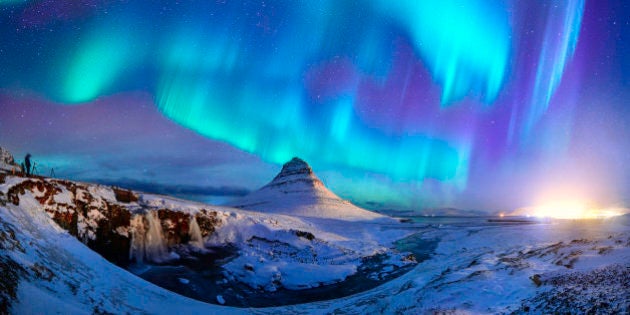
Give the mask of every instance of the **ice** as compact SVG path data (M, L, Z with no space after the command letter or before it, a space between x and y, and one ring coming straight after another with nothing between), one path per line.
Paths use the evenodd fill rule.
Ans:
M221 296L223 295L217 295L216 298L217 302L222 305L225 304L225 301L223 297Z

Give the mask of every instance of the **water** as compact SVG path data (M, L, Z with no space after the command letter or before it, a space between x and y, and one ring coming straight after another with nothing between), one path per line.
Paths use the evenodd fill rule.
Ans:
M189 231L190 239L189 244L190 244L198 248L202 248L204 247L203 242L201 231L195 216L193 215L191 218L189 226Z
M275 292L268 292L261 290L255 290L244 284L224 281L222 266L238 255L235 248L212 248L209 252L193 251L190 257L170 263L154 264L138 275L142 278L167 289L188 297L207 302L217 304L216 295L222 295L225 300L225 305L243 307L263 307L287 305L339 298L365 291L398 277L413 269L415 264L397 270L381 279L376 280L369 275L381 270L383 257L377 256L365 260L357 273L340 283L304 290L292 290L280 289ZM411 235L398 241L394 245L399 252L411 252L419 263L430 258L440 240L436 238L425 238L425 233L430 230L451 227L485 227L515 223L508 220L489 222L497 217L438 217L406 216L404 228L414 231ZM191 239L196 240L196 235L195 221L191 221ZM401 228L399 224L382 228Z
M130 258L140 264L146 261L148 262L161 263L169 260L169 252L164 238L161 224L156 211L149 211L143 215L137 214L133 216L130 223L132 239L130 249Z
M376 256L365 259L356 274L348 277L345 281L335 284L304 290L289 290L281 288L274 292L253 289L244 284L224 281L222 265L236 257L238 251L234 248L222 248L211 248L207 251L192 251L190 256L170 263L152 264L142 268L130 268L142 278L164 288L188 297L207 302L217 304L216 296L221 294L225 301L225 305L243 307L264 307L297 304L343 297L365 291L398 277L414 268L414 264L399 268L390 273L386 274L380 279L373 277L375 273L380 273L383 265L384 256ZM425 240L415 234L396 243L399 250L413 253L419 262L429 258L437 245L438 240Z

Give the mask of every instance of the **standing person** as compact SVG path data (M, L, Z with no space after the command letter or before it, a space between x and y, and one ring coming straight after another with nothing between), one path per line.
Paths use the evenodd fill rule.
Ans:
M30 157L31 159L31 154L29 153L26 154L25 159L26 175L29 176L31 172L31 162Z

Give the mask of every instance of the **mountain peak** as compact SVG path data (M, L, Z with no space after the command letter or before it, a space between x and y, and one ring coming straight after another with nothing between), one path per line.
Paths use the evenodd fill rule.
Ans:
M276 175L272 181L264 187L273 187L281 190L286 193L292 191L325 187L321 181L314 173L312 169L307 162L297 157L295 157L283 165L282 170Z
M297 157L294 157L288 162L283 165L282 169L274 179L272 182L282 178L298 175L302 175L302 177L310 177L310 175L314 175L313 171L309 164L303 160Z
M309 168L310 170L310 167L307 162L306 162L302 159L298 157L293 157L291 160L283 165L283 169L289 167L298 167Z
M272 212L304 216L349 219L373 219L382 216L359 208L340 198L326 187L321 180L317 177L308 163L298 157L294 157L288 162L284 164L280 172L268 184L246 196L235 201L232 205L238 208L267 212Z

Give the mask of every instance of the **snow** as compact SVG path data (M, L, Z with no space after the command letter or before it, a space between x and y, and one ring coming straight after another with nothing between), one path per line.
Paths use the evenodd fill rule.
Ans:
M24 251L16 250L1 251L0 256L6 256L25 268L29 275L21 277L18 287L17 299L12 302L12 312L18 314L90 314L99 309L114 313L136 313L140 310L153 314L196 313L208 312L247 313L246 311L225 307L218 307L183 297L149 283L108 262L57 226L41 209L41 205L29 198L22 198L19 206L12 205L0 206L0 231L13 234ZM35 265L45 266L53 276L50 280L39 277L31 271Z
M12 311L16 314L87 314L90 313L79 305L74 305L67 303L64 296L59 294L56 292L50 292L42 289L28 282L21 282L19 288L17 299L20 301L28 301L28 303L19 303Z
M239 257L224 265L228 278L247 284L251 287L274 291L282 287L289 289L305 289L342 281L348 276L354 274L361 263L361 258L388 252L396 260L402 260L402 254L389 252L386 245L410 232L402 230L393 230L381 235L371 232L376 225L372 223L301 217L260 213L232 209L229 213L223 212L223 222L213 235L206 240L206 245L235 244L239 249ZM309 240L296 234L309 232L315 239ZM247 264L252 266L251 270L244 268ZM369 236L357 239L356 235Z
M14 186L28 180L28 178L19 177L11 176L7 176L4 183L0 183L0 190L3 194L7 194L9 189Z
M430 313L455 310L459 313L492 314L519 310L523 301L550 289L545 286L537 287L530 277L536 274L564 274L575 271L590 273L596 268L618 264L629 267L630 255L630 228L620 220L578 221L560 221L549 224L542 224L490 227L453 227L431 228L425 231L424 237L428 239L439 237L441 241L432 258L421 263L408 273L375 289L344 299L310 304L309 310L314 313L323 312L332 313L350 310L354 313ZM282 311L295 311L305 308L286 306ZM570 269L563 265L577 257ZM610 248L607 252L600 254L600 248ZM587 236L588 242L579 241ZM575 257L568 257L575 252Z
M630 264L630 216L584 221L549 220L544 223L520 225L472 225L467 226L403 224L385 220L341 220L337 218L297 216L206 205L142 193L138 202L127 206L132 209L169 208L195 215L203 209L217 212L218 226L212 235L200 239L206 245L234 244L240 254L224 266L226 278L269 291L285 288L298 290L340 281L355 273L363 258L385 253L387 263L379 273L391 272L392 266L403 265L402 254L390 251L391 242L415 232L420 232L424 240L440 240L434 254L400 277L367 291L343 298L306 304L254 310L261 314L290 313L404 313L409 314L443 312L486 314L523 311L527 307L543 312L551 309L537 306L548 295L554 297L552 313L566 302L561 298L569 293L588 299L607 294L610 307L629 307L622 297L627 296L628 288L622 280ZM169 314L176 313L251 313L251 309L241 309L209 304L186 298L151 284L108 262L70 235L53 221L35 197L39 193L27 190L17 205L0 203L0 235L14 235L19 248L0 236L0 258L8 258L23 268L17 289L17 299L12 301L12 313L55 313L84 314L96 312ZM155 219L153 210L133 214L134 223L124 232L132 234L137 251L156 245L159 259L176 259L175 253L163 249ZM104 186L89 185L87 189L95 197L94 206L106 199L115 202L114 194ZM8 175L0 188L5 196L9 188L26 180ZM148 230L141 234L151 236L148 242L135 238L140 228ZM87 215L85 226L91 224L100 217L94 213ZM226 302L221 294L215 298L220 305ZM179 282L185 285L191 279L181 278ZM54 200L67 201L66 195ZM579 293L574 290L582 287L587 288ZM587 280L599 283L590 285Z
M310 166L305 161L295 158L284 165L281 171L271 182L260 189L231 203L234 207L270 213L280 213L295 216L330 218L349 220L373 220L377 219L388 220L385 216L359 208L347 201L343 200L326 188L319 178L314 174Z
M112 202L116 202L116 199L114 191L109 187L104 186L100 185L89 185L88 188L89 193L93 195L93 196L97 196L107 201Z
M54 195L53 197L55 202L59 204L64 204L68 205L73 203L73 196L72 192L68 191L66 187L62 186L58 186L61 188L62 192Z
M252 287L273 291L281 288L290 289L306 289L339 282L356 273L364 258L383 253L390 261L402 261L403 253L392 252L389 248L394 240L410 233L404 230L392 230L381 233L372 233L372 229L381 226L371 221L351 221L305 217L298 217L269 213L262 213L226 207L219 207L183 201L179 199L140 193L138 203L124 204L109 200L117 206L130 209L131 221L129 227L119 227L114 231L121 235L131 236L130 259L141 264L145 262L164 263L179 259L179 255L168 248L163 229L174 223L167 219L160 221L157 216L157 210L164 209L181 212L190 215L188 231L191 245L201 250L206 246L223 246L230 244L238 249L238 257L223 266L228 279L246 284ZM75 187L78 199L91 201L86 215L78 214L77 229L81 240L95 240L99 222L106 218L101 211L110 207L105 201L114 197L111 190L101 186L84 184ZM45 194L36 188L31 192L28 188L20 198L20 208L48 211L51 217L58 212L74 211L74 197L65 185L53 180L47 180L53 187L52 204L47 203L43 205L34 197ZM203 238L196 218L203 211L214 213L218 222L214 232L209 237ZM250 265L252 270L244 270L243 265ZM401 226L394 219L389 223ZM64 231L55 224L59 231Z

